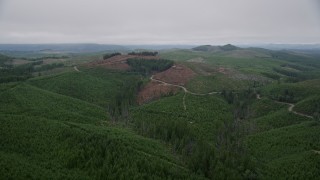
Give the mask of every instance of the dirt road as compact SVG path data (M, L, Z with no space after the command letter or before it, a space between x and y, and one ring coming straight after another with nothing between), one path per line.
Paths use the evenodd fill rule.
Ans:
M80 70L75 66L74 65L74 70L78 72L80 72Z
M280 104L284 104L289 106L288 109L288 111L300 116L301 116L313 119L313 118L312 116L297 112L292 109L296 106L294 104L290 103L283 102L277 101L273 101ZM256 97L259 101L261 98L260 94L257 94Z
M191 92L183 86L173 84L169 83L156 79L153 78L153 76L151 76L150 79L152 81L158 82L163 84L166 85L178 87L184 90L185 93L188 93L194 95L201 96L208 95L217 94L221 92L212 91L214 92L204 93L197 93Z
M169 83L156 79L155 80L153 76L151 76L150 79L152 81L162 83L163 85L170 86L178 87L182 89L183 89L183 90L185 93L183 97L183 106L185 111L187 108L185 101L185 98L187 93L198 96L202 96L216 94L221 93L219 92L214 92L216 91L212 92L203 94L202 93L198 93L190 92L189 90L182 86Z
M286 103L284 102L274 101L281 104L285 104L289 106L288 109L288 111L294 113L294 114L302 116L313 119L313 117L305 114L294 111L293 109L295 106L295 105L291 103Z

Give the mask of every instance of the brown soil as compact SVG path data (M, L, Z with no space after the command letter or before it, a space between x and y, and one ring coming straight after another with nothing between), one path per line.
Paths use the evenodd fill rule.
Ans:
M220 67L218 68L218 72L219 72L226 75L229 74L231 74L230 70L222 67Z
M191 69L183 65L179 64L178 65L176 64L167 70L156 74L155 73L154 78L165 82L177 85L184 85L192 78L196 75Z
M161 83L150 81L139 93L137 99L137 101L139 105L158 99L163 96L168 95L172 93L173 94L178 93L176 92L180 89L178 87L168 86Z
M159 59L159 57L155 56L145 56L127 55L117 55L119 56L115 56L104 60L101 60L95 61L85 64L90 67L94 67L98 66L103 67L109 69L126 70L130 69L130 66L128 65L126 61L131 58L151 59Z

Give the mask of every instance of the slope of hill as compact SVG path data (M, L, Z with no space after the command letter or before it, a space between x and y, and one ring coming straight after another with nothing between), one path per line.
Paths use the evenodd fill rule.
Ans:
M130 62L131 68L120 71L81 63L90 61L99 62L103 54L96 54L90 58L77 56L65 62L70 66L68 72L34 77L24 81L5 83L0 83L0 179L227 179L279 179L283 178L316 179L319 175L320 160L319 155L320 148L319 99L320 85L319 62L315 56L308 56L295 53L252 48L244 49L229 45L218 47L220 52L210 51L211 46L203 47L206 51L186 50L162 51L159 56L166 61L148 61L137 59ZM136 95L153 82L164 88L176 88L175 93L162 94L142 104L135 103Z
M103 108L97 106L84 101L61 95L44 90L25 84L21 84L12 87L4 88L0 93L0 102L1 106L0 115L0 129L1 133L0 142L0 175L1 179L14 178L18 178L45 179L49 178L56 179L74 179L129 178L133 177L139 179L149 177L158 178L193 179L198 177L185 168L183 164L171 155L161 143L138 136L128 130L110 126L108 122L108 117Z

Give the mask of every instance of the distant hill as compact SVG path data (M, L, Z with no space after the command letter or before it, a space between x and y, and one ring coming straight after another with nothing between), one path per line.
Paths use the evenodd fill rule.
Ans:
M221 49L225 51L228 51L240 49L240 48L237 47L233 45L229 44L222 46L220 46L220 50Z
M243 58L270 58L286 60L295 61L299 61L307 58L307 59L311 57L315 57L319 58L320 52L312 49L306 50L278 50L268 49L256 47L248 47L244 46L238 47L230 44L226 44L228 45L220 46L204 45L193 48L191 50L198 51L214 53L216 55L228 57ZM311 47L315 47L317 46L313 46ZM294 47L293 44L292 47Z
M30 52L53 53L88 53L92 52L111 51L132 51L137 49L152 50L163 50L175 48L184 49L190 49L194 47L195 46L189 45L123 45L101 44L0 44L0 51L5 52L11 51L20 52L18 51L25 52Z
M113 45L93 44L0 44L0 51L31 51L52 52L63 52L78 53L93 52L108 51L112 50L117 51L124 50L128 50L126 47L117 45Z
M222 46L218 46L204 45L193 48L193 50L198 51L212 52L227 51L237 50L241 48L238 47L230 44L229 44Z

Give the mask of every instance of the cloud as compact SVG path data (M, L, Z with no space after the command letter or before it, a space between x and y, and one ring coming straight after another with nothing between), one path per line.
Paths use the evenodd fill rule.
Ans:
M80 42L127 44L159 44L163 43L216 44L237 42L242 43L320 43L320 26L319 1L315 0L244 0L240 1L228 0L123 0L25 0L0 0L2 7L0 15L0 43L41 43Z

